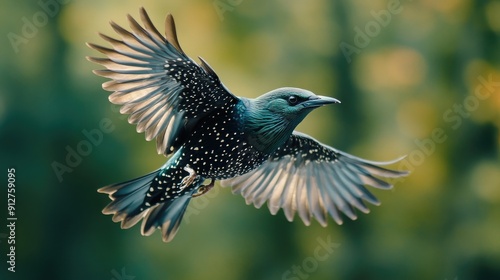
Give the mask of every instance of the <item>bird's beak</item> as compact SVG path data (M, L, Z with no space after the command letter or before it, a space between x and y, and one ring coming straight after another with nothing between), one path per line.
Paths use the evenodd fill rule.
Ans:
M305 108L316 108L324 105L337 103L341 103L340 101L336 99L331 97L323 96L316 95L309 98L308 100L301 103L304 107Z

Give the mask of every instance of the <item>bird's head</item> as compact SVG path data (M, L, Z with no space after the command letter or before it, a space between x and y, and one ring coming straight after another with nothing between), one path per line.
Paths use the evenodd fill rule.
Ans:
M303 89L286 87L273 90L255 99L251 100L249 109L246 120L246 126L252 132L251 141L254 146L261 147L263 151L268 152L283 144L299 123L314 109L328 104L339 103L341 102L334 98L317 95L309 91Z
M297 121L297 124L309 113L314 109L327 104L340 103L340 101L334 98L317 95L307 90L296 88L287 87L273 90L255 99L255 102L258 106L260 110L266 110L277 116L285 118L292 122Z

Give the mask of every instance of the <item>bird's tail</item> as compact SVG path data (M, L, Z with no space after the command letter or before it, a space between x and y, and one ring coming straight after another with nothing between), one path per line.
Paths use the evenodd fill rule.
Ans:
M126 229L132 227L144 217L141 228L141 234L147 236L151 235L157 227L162 229L163 241L168 242L174 237L191 198L190 194L183 195L172 199L167 199L155 205L149 205L144 203L146 195L150 189L156 186L155 178L161 174L162 170L160 169L152 172L141 177L124 182L107 186L99 189L98 192L108 194L112 201L102 210L103 214L113 214L113 222L121 222L121 228Z

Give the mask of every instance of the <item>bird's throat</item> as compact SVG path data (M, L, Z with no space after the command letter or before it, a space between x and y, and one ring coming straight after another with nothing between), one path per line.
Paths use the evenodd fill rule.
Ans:
M290 121L285 118L270 114L269 115L263 114L249 114L244 123L245 131L247 134L247 139L252 146L261 152L268 154L270 154L286 142L292 133L295 127Z

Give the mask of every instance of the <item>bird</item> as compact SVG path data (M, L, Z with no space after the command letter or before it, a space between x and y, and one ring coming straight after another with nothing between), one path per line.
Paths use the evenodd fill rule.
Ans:
M185 54L178 41L174 20L170 13L166 16L164 37L155 26L143 6L140 10L141 24L129 14L127 15L130 31L111 21L110 26L121 38L117 39L98 33L112 47L106 47L91 43L86 45L107 57L86 57L90 61L106 68L92 71L97 75L110 79L102 84L103 89L110 92L109 101L120 106L120 113L128 115L128 123L136 125L137 133L144 133L147 141L156 140L156 152L167 157L166 163L158 169L138 178L100 188L97 192L109 195L111 202L102 210L103 214L112 215L113 222L120 222L123 229L130 228L142 220L141 235L149 236L158 228L165 243L171 241L177 232L190 201L210 191L218 180L222 187L230 187L235 194L241 194L247 203L260 208L265 202L273 216L282 208L287 220L293 221L296 212L306 226L314 219L326 228L329 216L338 224L343 224L342 214L353 220L357 218L357 210L367 214L369 210L365 202L375 205L381 204L368 188L389 189L394 186L388 180L406 176L409 172L390 169L384 166L401 161L404 157L384 162L369 161L328 146L294 128L312 111L322 106L341 103L336 98L318 95L306 89L285 87L272 90L254 99L236 96L223 84L212 67L201 56L199 64Z

